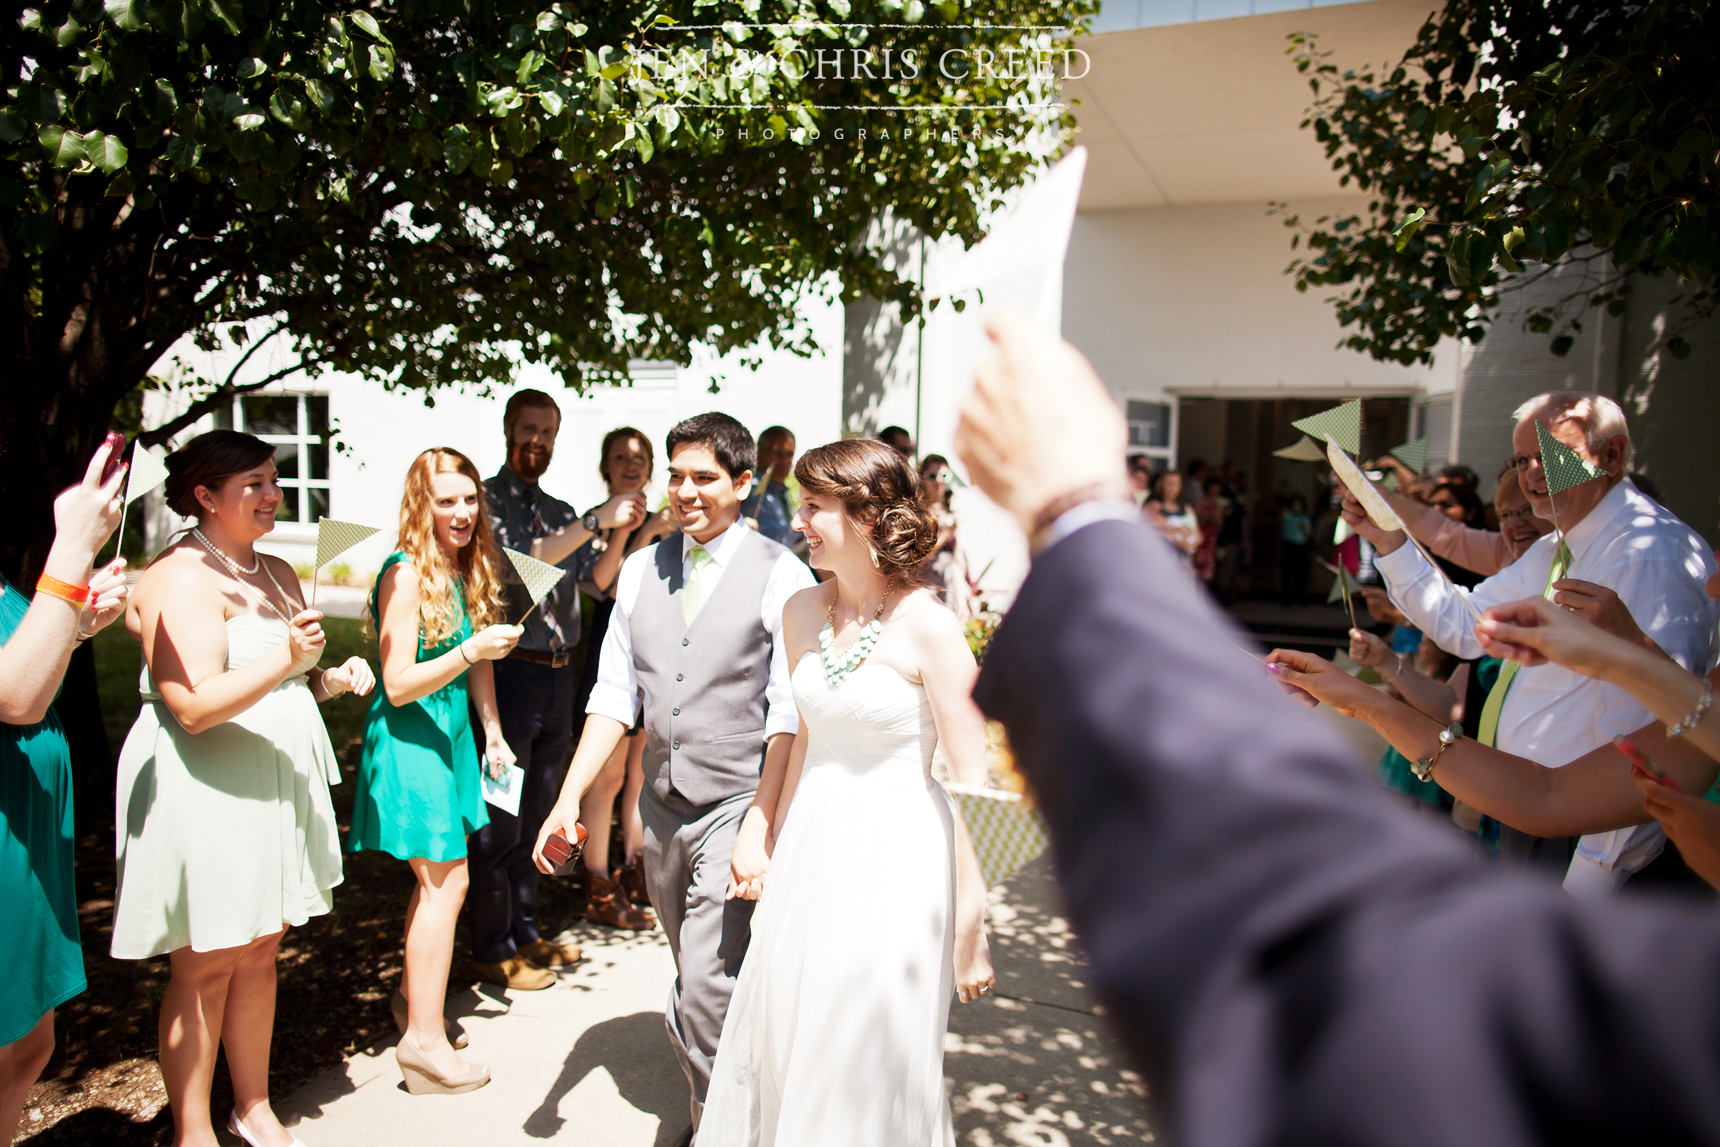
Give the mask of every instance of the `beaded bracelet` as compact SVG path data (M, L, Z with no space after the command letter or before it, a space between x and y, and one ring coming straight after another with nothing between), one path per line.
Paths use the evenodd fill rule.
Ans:
M1667 730L1667 735L1671 738L1678 738L1694 729L1706 713L1712 704L1714 689L1713 683L1705 678L1701 682L1701 694L1692 712Z
M77 586L58 579L44 573L40 577L36 586L37 592L44 593L82 607L87 601L89 596L89 586Z

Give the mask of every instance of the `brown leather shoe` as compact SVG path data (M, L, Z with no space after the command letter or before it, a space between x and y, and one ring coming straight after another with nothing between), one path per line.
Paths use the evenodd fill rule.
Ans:
M543 968L558 968L569 967L581 961L583 957L582 950L576 946L562 944L541 938L519 949L519 956Z
M631 903L642 908L650 908L650 901L641 862L637 861L624 865L619 874L617 882Z
M472 963L473 972L482 980L513 990L532 991L547 988L557 982L554 973L528 960L517 956L498 964Z
M600 874L587 870L585 874L587 893L586 919L612 927L628 930L648 930L656 924L650 912L628 904L617 883Z

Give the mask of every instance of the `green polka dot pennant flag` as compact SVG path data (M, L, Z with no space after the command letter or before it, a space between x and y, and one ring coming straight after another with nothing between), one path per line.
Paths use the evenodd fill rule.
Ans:
M1546 477L1549 495L1556 495L1578 485L1606 476L1606 472L1595 466L1550 435L1546 428L1537 421L1536 426L1542 465Z
M317 552L315 565L318 571L341 554L379 532L377 528L325 518L318 522Z
M967 827L988 887L996 885L1044 852L1048 837L1043 821L1022 795L1004 790L950 783L943 786L958 808Z
M1298 443L1272 452L1275 457L1296 461L1315 462L1325 459L1324 449L1312 439L1305 435Z
M567 574L566 570L539 560L521 552L504 547L503 550L525 587L534 610ZM523 623L524 616L518 624Z
M1389 453L1400 461L1414 473L1419 475L1425 471L1431 439L1428 435L1393 448Z
M1291 422L1294 428L1302 431L1316 441L1334 440L1338 445L1352 454L1359 454L1362 423L1362 406L1360 400L1354 400L1337 407Z

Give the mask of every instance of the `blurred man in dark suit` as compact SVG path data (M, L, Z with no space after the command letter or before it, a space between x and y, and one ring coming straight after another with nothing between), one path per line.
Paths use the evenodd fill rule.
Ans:
M1720 920L1711 909L1639 902L1577 903L1550 880L1489 865L1454 837L1394 806L1345 742L1287 699L1238 647L1245 637L1197 591L1134 507L1124 472L1125 424L1080 353L1020 317L993 318L975 392L965 404L956 446L978 486L1017 517L1035 549L1034 566L987 655L975 697L1004 724L1052 829L1061 884L1112 1022L1144 1072L1170 1142L1204 1144L1720 1143Z

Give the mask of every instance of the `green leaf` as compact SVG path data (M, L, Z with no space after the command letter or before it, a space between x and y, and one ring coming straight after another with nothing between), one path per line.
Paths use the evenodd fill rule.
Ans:
M204 0L217 18L226 28L229 33L238 35L244 30L244 19L241 0Z
M260 59L253 57L244 60L238 65L237 74L242 79L254 78L267 72L267 65Z
M109 19L123 31L136 31L142 28L145 22L145 8L142 0L104 0L104 9Z
M23 216L19 225L20 236L26 248L33 253L44 252L56 244L58 236L58 228L56 220L51 213L35 214L31 213Z
M306 80L307 93L313 103L323 115L330 115L336 103L338 91L327 81L320 79Z
M1426 216L1425 208L1417 207L1393 233L1395 250L1401 252L1406 249L1410 241L1423 224Z
M555 91L543 91L536 94L545 114L551 117L559 116L564 106L563 98Z
M99 132L93 132L85 136L83 142L84 153L89 162L98 169L108 174L112 174L124 167L129 159L127 148L118 138Z
M1574 345L1574 337L1570 335L1561 335L1552 340L1549 346L1550 352L1556 356L1562 357L1568 354Z
M20 114L12 108L0 108L0 142L13 143L23 139L28 129L28 124Z
M262 126L266 118L261 114L249 112L237 116L234 120L235 126L242 131L252 131Z
M201 157L202 146L194 140L181 136L175 136L168 143L165 149L165 154L178 170L184 171L196 166Z
M350 22L374 39L383 39L380 27L375 19L366 12L352 12L348 17Z
M600 69L599 75L607 80L614 80L627 73L630 65L626 60L618 60Z
M42 127L38 133L38 139L54 168L65 169L75 167L85 159L81 134L65 129L58 125L49 124Z
M380 45L371 45L368 50L369 59L368 72L371 78L379 82L386 81L393 74L395 65L395 55L391 48Z

